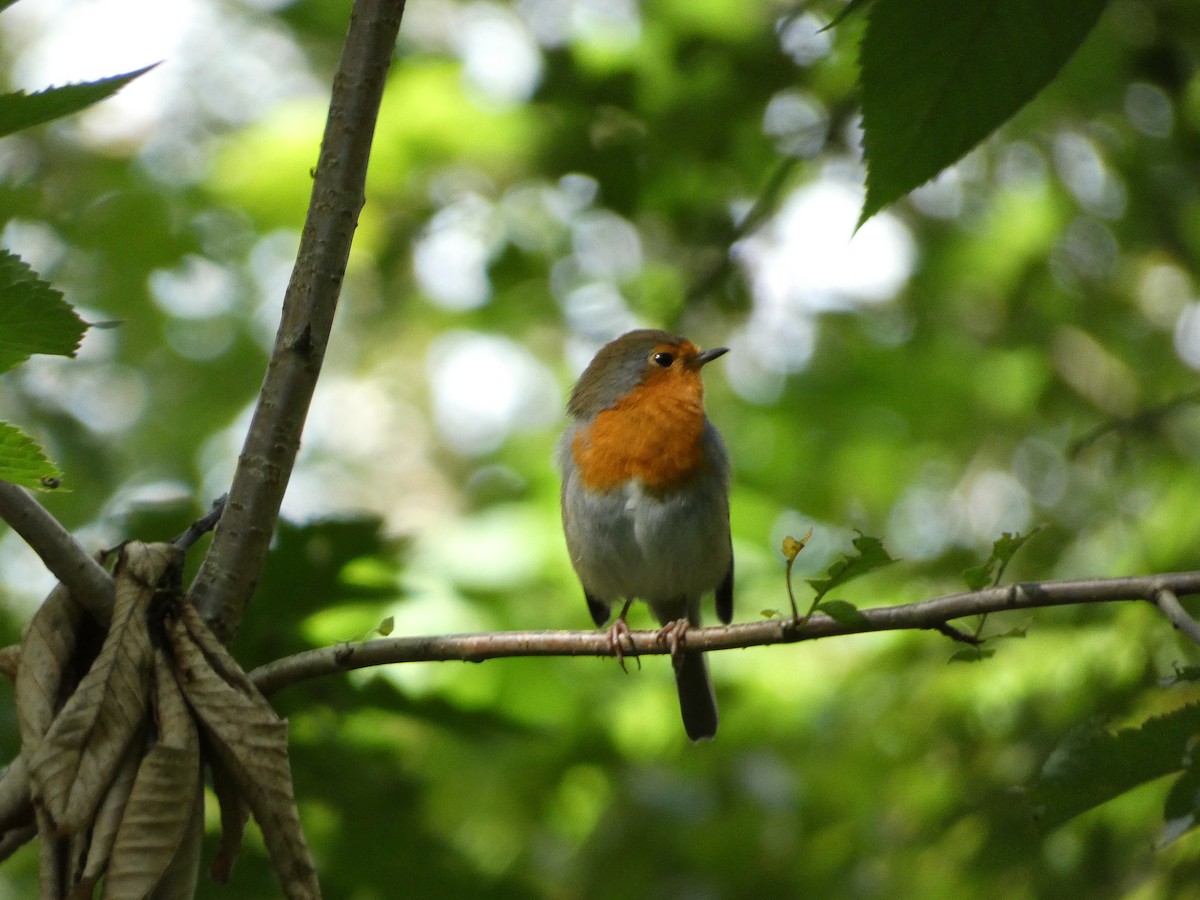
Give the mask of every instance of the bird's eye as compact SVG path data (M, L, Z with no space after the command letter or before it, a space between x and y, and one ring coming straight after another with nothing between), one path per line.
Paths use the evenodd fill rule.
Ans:
M664 368L669 368L674 361L675 357L671 352L658 352L652 355L652 362Z

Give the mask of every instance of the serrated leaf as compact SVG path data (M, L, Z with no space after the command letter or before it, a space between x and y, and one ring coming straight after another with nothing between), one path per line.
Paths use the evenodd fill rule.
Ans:
M1200 704L1191 704L1162 716L1149 719L1139 727L1124 728L1114 733L1096 724L1085 725L1072 731L1048 758L1032 791L1036 819L1042 827L1049 830L1139 785L1185 768L1189 764L1191 745L1200 731Z
M816 591L816 601L820 601L829 591L873 570L896 561L887 552L878 538L865 535L860 532L852 542L857 554L844 556L830 567L825 578L808 580L808 584Z
M874 0L850 0L821 31L827 31L842 23L846 19L871 3Z
M62 473L44 454L40 446L17 428L5 422L0 422L0 479L29 489L38 490L52 489L61 483Z
M867 194L859 224L960 158L1028 102L1052 80L1090 32L1106 4L1105 0L982 0L965 3L960 0L874 0L859 53L864 135L863 147L868 167Z
M992 586L994 575L992 567L989 563L985 563L965 569L962 574L969 590L976 591Z
M53 87L29 95L21 91L0 95L0 137L76 113L111 96L135 79L156 67L157 63L134 71L93 81Z
M86 326L59 292L44 281L16 255L0 248L0 373L12 368L35 354L74 356Z
M999 584L1006 568L1016 553L1027 541L1041 530L1041 525L1026 534L1004 532L1001 537L995 540L989 557L984 563L967 569L962 574L970 590L981 590Z
M1192 760L1190 766L1175 782L1168 793L1164 806L1164 826L1158 841L1159 848L1165 847L1196 826L1200 815L1200 765L1197 760Z
M824 613L837 622L849 626L861 626L867 624L867 620L853 604L843 600L830 600L819 603L817 609Z

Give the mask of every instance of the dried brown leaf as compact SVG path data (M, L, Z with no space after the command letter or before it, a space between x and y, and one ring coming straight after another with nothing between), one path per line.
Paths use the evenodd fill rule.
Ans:
M148 900L191 900L195 896L204 835L204 797L203 784L198 782L190 819L183 839L167 870Z
M234 865L239 855L250 811L237 788L236 782L219 757L210 753L208 762L212 775L212 784L220 809L221 834L220 841L209 872L211 878L221 884L228 883Z
M32 824L8 830L0 838L0 864L12 856L15 852L28 843L37 835L37 826Z
M23 750L28 759L36 751L65 698L64 677L76 647L79 633L85 614L64 586L59 584L51 591L26 628L22 643L22 664L16 673L15 700Z
M93 897L96 886L99 880L99 876L93 875L87 875L76 881L69 894L67 900L89 900Z
M163 651L156 651L154 696L157 736L142 761L118 832L104 883L103 897L124 900L141 900L151 894L171 864L193 819L201 772L198 732Z
M14 828L26 827L33 822L33 810L31 800L31 792L27 769L23 756L18 755L0 776L0 835Z
M80 831L95 812L117 770L128 745L138 735L147 709L152 657L146 613L162 579L181 562L182 552L170 545L129 543L122 548L114 572L116 599L110 631L98 656L28 762L35 790L57 824L60 835Z
M115 776L108 788L95 816L91 831L91 840L80 882L90 885L84 894L78 885L71 896L91 897L91 889L107 869L120 824L131 794L141 761L145 752L144 728L128 747Z
M11 682L15 684L20 661L21 650L19 645L11 645L0 649L0 674L8 678Z
M181 617L186 629L218 675L229 684L250 697L261 697L261 693L237 662L211 631L195 607L186 603L181 609Z
M203 639L205 648L194 638L189 626L208 630L196 616L191 623L168 619L166 629L175 657L180 684L205 733L208 746L232 776L260 826L267 849L286 896L298 900L320 897L319 883L296 807L287 752L287 727L243 673L234 687L214 670L205 649L211 649L220 661L221 670L237 666L215 639Z
M89 837L88 830L84 830L66 837L67 849L67 883L69 900L74 900L75 892L70 886L77 884L84 867L88 852ZM84 896L90 898L90 894Z
M35 806L39 843L39 900L61 900L66 897L68 876L69 850L69 841L58 836L56 830L54 821L43 808Z

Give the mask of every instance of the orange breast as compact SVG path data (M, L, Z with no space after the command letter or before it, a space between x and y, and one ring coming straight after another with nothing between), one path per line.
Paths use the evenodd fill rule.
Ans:
M654 375L611 408L598 413L590 425L578 431L572 445L573 458L587 487L599 491L610 490L631 479L639 479L647 490L657 493L666 492L684 485L706 464L702 443L704 425L703 390L699 374L693 371L664 371Z

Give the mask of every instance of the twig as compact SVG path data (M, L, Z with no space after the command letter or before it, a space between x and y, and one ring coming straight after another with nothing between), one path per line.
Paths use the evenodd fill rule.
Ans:
M1087 448L1109 433L1120 431L1131 431L1135 429L1147 429L1158 425L1160 421L1180 410L1200 403L1200 391L1191 391L1164 403L1141 410L1129 416L1116 418L1095 428L1076 440L1068 447L1067 456L1072 459L1076 458Z
M222 515L228 499L228 494L224 494L215 501L207 514L194 522L181 534L172 541L173 545L187 552L202 536L215 528Z
M779 197L793 169L799 161L797 157L789 156L780 159L751 208L736 226L728 238L726 250L712 268L698 278L688 291L687 302L691 303L702 298L719 286L733 268L733 259L729 251L733 245L754 231L773 213Z
M404 0L356 0L333 87L329 113L314 177L313 189L296 262L284 299L283 312L272 355L233 480L226 509L189 595L220 639L227 642L236 631L256 585L299 446L300 436L321 367L358 217L365 199L364 184L375 122L404 7Z
M961 593L909 604L860 610L863 621L857 624L840 623L821 613L801 623L784 618L727 626L689 629L685 639L688 649L709 651L786 643L873 631L941 628L950 620L992 612L1076 604L1144 600L1164 590L1183 595L1200 593L1200 571L1137 577L1051 582L1032 582ZM405 662L459 660L477 662L495 658L534 656L613 656L613 649L603 631L529 631L441 636L391 638L310 650L269 663L250 672L250 677L265 694L304 680L368 666ZM633 648L639 656L669 653L656 631L639 631L631 633Z
M976 634L971 634L963 631L951 625L947 622L943 622L936 625L932 626L933 629L957 642L968 644L974 646L980 646L984 641Z
M23 488L0 480L0 517L10 525L38 555L51 573L67 587L73 597L100 623L107 624L110 619L114 600L113 581L98 562L89 555L68 531Z
M1176 628L1182 632L1194 642L1200 645L1200 623L1190 616L1180 603L1175 592L1167 587L1161 587L1153 593L1152 601Z

